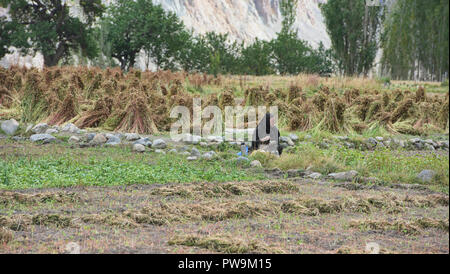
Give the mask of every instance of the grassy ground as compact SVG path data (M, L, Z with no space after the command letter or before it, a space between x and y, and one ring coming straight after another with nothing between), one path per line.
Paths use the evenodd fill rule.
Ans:
M286 153L280 158L261 159L266 170L250 168L248 164L238 165L233 159L237 149L228 146L216 147L218 157L211 161L201 160L193 162L186 161L184 156L146 152L142 154L133 153L130 146L107 148L79 148L64 144L39 145L26 142L0 141L0 253L64 253L67 243L72 242L79 244L83 253L366 253L366 243L375 242L380 246L380 253L449 253L448 228L449 209L448 186L448 153L379 150L371 152L339 148L321 149L311 144L297 145L295 153ZM272 176L270 169L276 167L283 170L308 168L324 173L354 169L362 176L375 176L383 181L379 184L352 182L338 182L297 178L287 179L284 175ZM425 167L440 172L433 184L418 186L414 176Z
M342 185L298 179L233 183L209 183L154 185L137 185L125 187L80 187L39 191L31 190L11 198L7 192L1 192L2 204L0 221L10 234L3 233L3 238L10 236L9 243L0 245L0 253L63 253L68 242L74 242L80 245L81 253L365 253L366 243L375 242L380 246L380 253L448 253L448 195L412 190L384 188L349 190Z

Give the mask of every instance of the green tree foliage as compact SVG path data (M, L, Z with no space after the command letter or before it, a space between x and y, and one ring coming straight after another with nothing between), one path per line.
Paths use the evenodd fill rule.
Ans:
M69 8L68 1L54 0L0 0L0 5L4 7L9 7L9 14L11 17L11 24L18 26L15 30L14 41L9 41L21 50L22 54L27 54L41 52L44 57L44 66L51 66L57 65L61 58L66 57L73 51L81 51L83 55L92 58L96 56L98 52L93 34L92 23L96 17L101 15L104 8L100 0L86 0L80 1L80 5L83 12L82 19L75 17L69 13Z
M398 0L393 5L384 23L384 32L382 38L382 43L383 55L382 60L383 70L385 74L389 74L395 79L442 80L448 78L449 66L449 0Z
M321 9L325 19L326 28L332 43L332 48L339 70L346 75L358 75L362 74L367 75L371 68L373 67L378 47L377 37L379 36L382 19L382 7L367 6L364 0L328 0L327 3L321 5Z
M228 38L228 34L220 34L213 32L208 32L208 33L194 37L192 37L191 41L186 44L188 46L183 50L182 57L180 60L181 66L185 69L195 71L209 73L217 75L217 74L234 73L239 69L239 59L241 48L237 42L230 42Z
M123 70L129 69L134 66L137 56L141 50L145 51L149 60L155 63L158 68L167 69L174 69L178 53L186 44L190 36L186 31L183 24L176 15L170 12L165 12L160 5L154 5L151 0L138 0L134 1L122 0L118 0L109 6L107 14L104 19L104 23L108 30L107 34L107 39L111 44L110 52L111 56L118 59Z
M9 48L13 43L13 36L16 30L15 31L15 26L13 23L6 20L6 17L0 17L0 38L1 36L0 43L0 59L6 55L7 54L11 53L9 49Z
M241 45L242 49L240 61L241 61L240 72L242 74L255 75L259 76L262 75L274 74L274 67L271 61L272 50L271 46L269 42L256 39L253 43L247 46Z

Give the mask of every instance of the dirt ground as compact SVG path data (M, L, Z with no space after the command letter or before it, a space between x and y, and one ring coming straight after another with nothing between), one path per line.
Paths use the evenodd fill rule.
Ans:
M449 199L447 195L420 188L396 186L392 187L370 187L358 184L307 180L298 178L253 182L207 183L160 185L137 185L125 187L85 187L16 191L0 191L0 253L68 253L67 244L73 242L80 246L80 253L368 253L367 246L377 245L380 253L449 253Z

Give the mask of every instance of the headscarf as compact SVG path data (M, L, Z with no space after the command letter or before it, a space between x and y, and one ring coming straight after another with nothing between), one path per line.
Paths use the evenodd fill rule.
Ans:
M255 150L259 149L260 143L261 143L260 139L264 138L269 135L271 135L271 141L275 141L279 144L279 138L280 134L278 130L275 126L271 128L270 123L270 119L274 117L271 113L266 113L262 120L259 123L253 134L252 141L252 149Z

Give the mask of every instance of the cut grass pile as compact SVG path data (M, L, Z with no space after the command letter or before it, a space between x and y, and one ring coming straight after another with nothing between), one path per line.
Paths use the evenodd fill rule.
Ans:
M421 134L448 132L448 94L429 94L426 88L414 86L407 89L385 90L373 80L346 78L325 79L312 75L301 75L297 77L273 77L283 85L260 82L258 85L245 85L240 78L239 83L228 81L224 86L222 78L215 79L210 76L167 71L151 72L143 72L132 70L126 74L118 69L106 69L79 67L65 67L45 68L41 71L15 67L0 70L0 101L0 119L14 118L25 123L45 122L58 125L71 121L81 128L90 127L98 127L111 130L153 134L162 131L168 131L174 119L169 116L174 106L184 106L193 111L192 97L201 97L207 104L216 103L224 112L225 106L278 106L279 110L280 124L290 130L322 130L334 133L362 134L379 126L390 133ZM217 87L215 92L198 92L192 91L210 85Z

